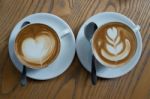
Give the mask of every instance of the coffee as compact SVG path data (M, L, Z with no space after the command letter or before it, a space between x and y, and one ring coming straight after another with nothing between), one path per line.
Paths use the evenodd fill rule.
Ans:
M57 34L53 29L46 25L42 24L30 24L23 28L17 36L15 42L15 47L14 45L16 55L19 60L25 65L30 68L41 68L45 67L49 64L54 61L58 54L60 50L60 42L59 38Z
M118 22L111 22L103 25L98 29L97 29L93 36L92 41L93 39L92 45L93 43L93 49L97 59L103 64L104 64L109 67L117 67L121 66L126 63L131 59L135 52L137 47L137 43L135 35L132 29L131 29L126 25L122 23Z

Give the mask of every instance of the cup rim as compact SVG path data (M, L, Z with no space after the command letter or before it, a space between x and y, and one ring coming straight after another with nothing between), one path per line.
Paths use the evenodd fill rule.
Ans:
M46 24L40 23L32 23L28 24L25 26L21 28L19 29L21 30L19 30L14 42L14 50L15 54L20 62L25 66L28 68L35 69L40 69L48 67L48 65L53 63L55 61L59 54L61 49L61 38L58 34L53 28ZM35 25L38 24L46 26L52 30L53 31L54 31L58 38L59 44L59 48L57 53L55 57L48 63L42 66L35 66L30 64L26 62L19 56L17 51L16 50L16 40L18 37L18 36L21 32L21 31L31 25Z
M107 22L103 24L99 27L98 28L94 33L91 40L91 46L92 52L97 61L105 67L112 68L118 68L123 66L129 62L130 60L131 62L131 59L137 54L135 53L139 50L136 49L133 55L127 62L116 66L117 65L114 65L108 64L102 61L101 58L100 59L96 52L93 46L93 38L95 34L101 27L102 26L109 23L116 22L123 24L127 26L129 27L127 28L130 28L135 35L137 45L137 49L139 44L140 47L140 43L138 43L138 40L143 38L139 37L139 38L137 37L141 35L139 35L135 32L139 32L139 30L136 30L136 31L131 27L127 24L123 22L113 21L109 21L111 22ZM119 17L125 17L128 21L129 22L134 25L136 26L129 18L121 14L122 16ZM114 14L116 13L110 12ZM140 26L138 25L137 25L138 27ZM139 48L142 49L142 47Z

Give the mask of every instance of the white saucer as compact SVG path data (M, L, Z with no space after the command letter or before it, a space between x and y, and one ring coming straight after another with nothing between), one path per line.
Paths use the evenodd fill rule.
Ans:
M98 26L99 27L104 24L110 22L121 22L125 24L126 24L132 28L136 28L137 27L130 19L123 15L119 13L109 12L103 12L105 13L100 13L96 15L95 15L90 18L83 24L78 33L77 39L76 42L77 55L78 55L80 61L84 68L90 72L91 70L91 49L89 43L85 37L84 33L84 29L87 24L91 22L93 22L97 24ZM121 67L117 68L109 68L105 67L99 63L97 61L96 63L96 67L97 75L98 77L107 78L114 78L119 77L127 73L133 69L136 65L141 55L142 49L142 40L141 35L139 31L138 30L135 34L138 40L137 39L138 46L137 44L137 49L134 56L133 57L128 63Z
M75 40L74 35L71 29L67 23L65 21L58 17L54 15L46 13L37 13L26 17L23 19L16 25L11 33L9 41L9 51L10 57L12 61L16 68L20 71L22 71L22 69L23 65L18 61L14 52L14 41L18 32L20 29L23 22L28 21L32 23L40 23L45 24L51 27L58 33L60 33L65 30L69 30L67 31L71 34L69 34L61 39L61 49L59 55L58 55L56 60L46 68L40 69L27 69L27 77L34 79L41 80L45 80L53 78L58 76L64 72L69 67L73 60L75 53Z

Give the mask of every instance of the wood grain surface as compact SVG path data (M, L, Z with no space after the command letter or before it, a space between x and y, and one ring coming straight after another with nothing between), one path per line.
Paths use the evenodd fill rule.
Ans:
M150 99L150 0L0 0L0 99L60 99ZM119 12L127 16L133 20L137 24L141 25L141 32L143 44L142 56L141 56L140 60L134 69L126 75L119 78L113 79L104 79L98 78L98 81L95 87L92 85L90 79L90 74L83 68L78 59L76 55L69 69L59 77L50 80L44 81L39 81L28 79L29 83L26 87L22 87L18 84L19 82L20 73L16 69L12 63L9 57L8 50L8 42L10 34L12 30L16 23L26 16L27 16L33 13L42 12L52 13L62 18L69 24L73 31L75 36L76 37L80 28L80 26L84 23L86 19L97 13L109 11Z

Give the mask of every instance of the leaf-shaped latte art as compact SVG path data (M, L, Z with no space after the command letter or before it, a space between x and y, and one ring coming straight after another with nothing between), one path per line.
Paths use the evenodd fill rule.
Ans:
M131 49L131 47L130 43L128 39L125 39L125 46L124 44L125 48L122 53L116 56L113 56L109 54L103 49L101 50L102 56L111 61L118 61L123 59L127 57Z
M110 28L107 30L106 41L107 39L106 46L107 51L114 55L116 55L122 51L123 49L123 44L120 38L120 36L117 30L117 28L113 27L114 28Z
M107 49L111 54L116 55L122 51L123 49L123 43L122 42L120 43L115 47L114 47L107 43L106 46Z
M115 41L115 39L116 39L118 35L117 30L114 26L113 28L109 28L107 31L107 35L111 40Z
M107 35L106 38L106 39L111 45L115 46L119 43L120 39L120 36L118 36L115 42L109 39Z

